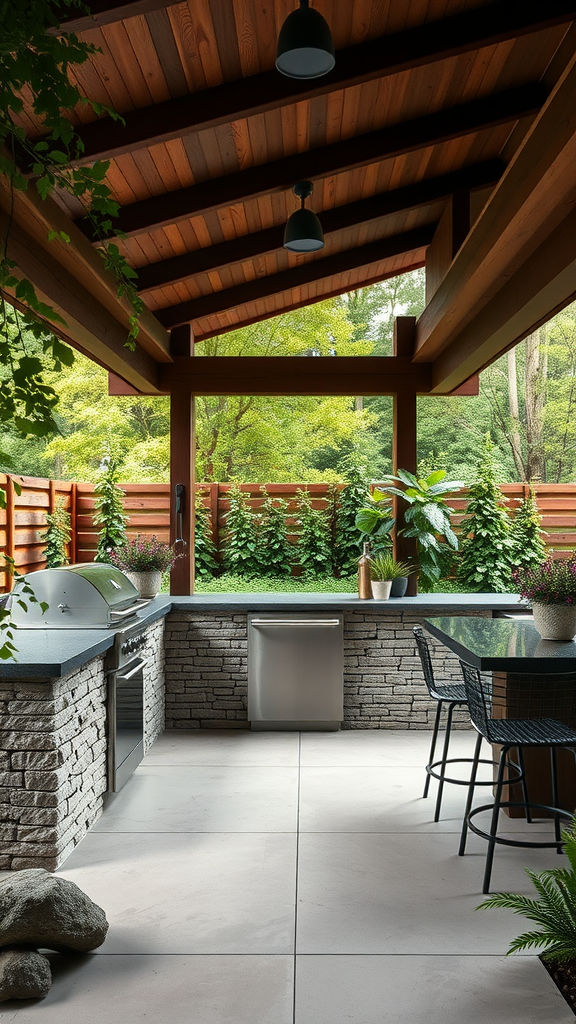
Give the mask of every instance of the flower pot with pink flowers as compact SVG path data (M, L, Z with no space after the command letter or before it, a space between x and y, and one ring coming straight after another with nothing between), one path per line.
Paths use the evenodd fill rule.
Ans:
M110 553L110 561L125 573L137 589L141 598L154 598L161 590L162 574L172 568L177 557L170 545L160 541L157 536L147 537L138 535L134 538L129 538L125 544Z
M536 568L519 568L513 572L514 581L522 597L532 605L535 627L544 639L549 640L572 641L576 635L576 552L572 552L568 558L554 559L550 556Z

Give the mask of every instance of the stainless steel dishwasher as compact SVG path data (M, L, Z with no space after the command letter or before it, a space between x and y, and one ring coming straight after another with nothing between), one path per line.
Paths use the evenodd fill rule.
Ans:
M253 613L248 615L248 717L254 730L338 730L343 717L343 615L310 613Z

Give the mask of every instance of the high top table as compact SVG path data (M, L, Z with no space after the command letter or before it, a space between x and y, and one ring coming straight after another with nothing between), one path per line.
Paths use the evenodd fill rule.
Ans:
M542 639L530 618L517 619L447 616L427 619L424 623L426 629L461 659L484 673L492 672L494 684L493 717L554 717L576 728L576 641L561 642ZM548 752L542 749L526 748L524 754L527 783L531 802L549 805L552 801ZM558 750L559 806L572 812L576 807L576 769L574 759L568 751ZM518 787L511 787L510 800L522 799ZM512 809L513 816L521 816L523 811ZM561 693L555 706L553 695ZM496 759L500 749L495 746L494 752Z

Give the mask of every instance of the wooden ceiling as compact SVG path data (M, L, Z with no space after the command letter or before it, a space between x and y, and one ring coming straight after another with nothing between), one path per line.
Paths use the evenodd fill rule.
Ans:
M452 195L464 191L495 186L563 69L562 43L576 13L572 3L461 0L313 1L331 25L337 56L335 71L321 79L296 83L274 70L276 35L296 0L125 0L92 2L93 19L82 16L64 25L101 50L74 73L83 92L123 114L125 125L105 117L98 121L84 106L74 112L90 159L111 159L108 181L121 208L118 225L126 235L118 244L140 274L139 285L148 307L167 328L190 321L198 340L421 266L433 234ZM318 255L292 255L281 247L285 222L297 204L290 187L299 179L311 179L315 188L310 204L323 223L326 245ZM81 207L62 194L56 199L89 238ZM38 135L42 127L27 116L23 121L30 136Z

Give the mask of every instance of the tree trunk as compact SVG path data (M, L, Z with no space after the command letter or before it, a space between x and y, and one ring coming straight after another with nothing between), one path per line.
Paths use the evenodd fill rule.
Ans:
M525 394L526 418L526 447L527 451L526 480L546 482L546 464L543 446L543 427L548 363L547 326L544 325L526 339Z
M516 351L514 347L507 353L508 373L509 410L510 420L510 434L509 439L517 472L521 481L530 478L526 476L527 470L524 460L522 450L517 378Z

